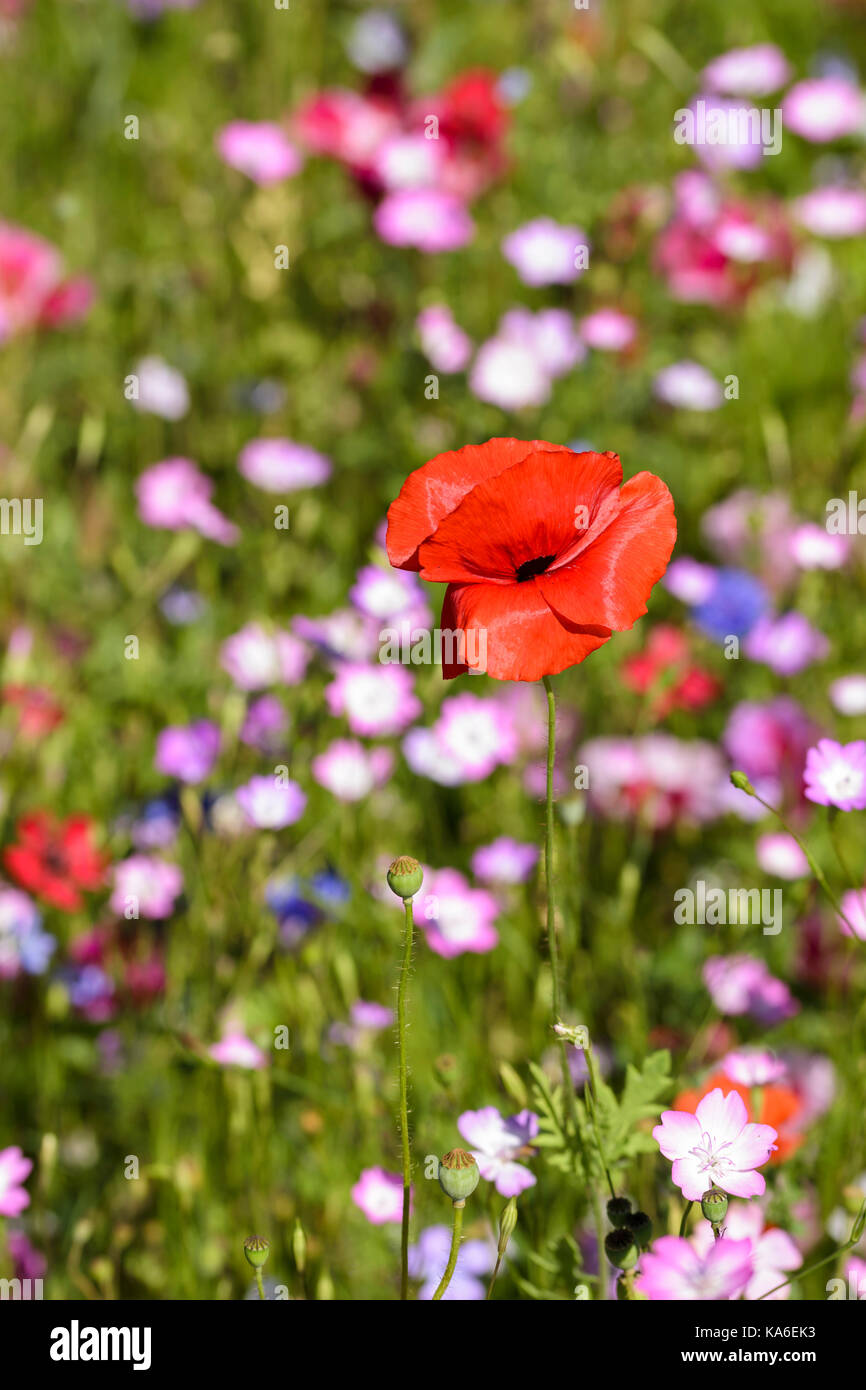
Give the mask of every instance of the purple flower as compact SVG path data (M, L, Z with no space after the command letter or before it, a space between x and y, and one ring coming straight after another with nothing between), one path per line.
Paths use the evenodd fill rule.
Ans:
M277 776L253 776L249 782L237 789L235 799L241 807L250 825L260 829L282 829L298 821L305 810L307 797L298 784L291 780L283 781Z
M642 1256L636 1288L651 1301L711 1301L728 1300L739 1296L753 1275L752 1241L722 1239L714 1242L705 1255L701 1256L689 1241L682 1237L664 1236L654 1242L651 1252Z
M384 737L401 733L422 711L421 703L414 694L412 677L402 666L377 664L346 663L339 668L335 679L325 690L325 698L332 715L345 715L352 733L364 736Z
M842 567L848 558L850 546L847 536L829 534L824 527L808 523L796 528L791 535L789 543L791 556L800 568L808 570L817 569L834 570Z
M441 704L439 718L434 726L437 744L447 758L453 759L460 768L463 781L477 781L487 777L497 765L509 764L516 756L518 741L512 713L494 698L484 698L467 692L446 698Z
M472 342L455 321L450 309L443 305L431 305L420 312L416 320L416 328L418 332L422 351L436 371L447 374L462 372L468 364L472 351Z
M30 1196L22 1185L29 1175L33 1167L32 1161L24 1157L22 1149L16 1146L0 1150L0 1216L17 1217L30 1203Z
M425 933L428 944L435 953L449 960L466 952L485 953L498 945L499 936L494 924L499 913L499 905L494 897L485 890L472 888L464 876L455 869L427 870L423 889L417 900L419 922Z
M704 1222L699 1224L691 1238L691 1243L702 1259L706 1259L714 1245L731 1242L751 1242L752 1272L741 1296L748 1300L757 1300L766 1295L774 1301L790 1298L791 1288L784 1280L790 1271L799 1268L802 1263L802 1253L788 1234L781 1229L765 1227L765 1215L758 1203L736 1203L730 1207L725 1220L725 1232L723 1240L716 1242L710 1223ZM731 1293L730 1298L739 1297L740 1293Z
M658 399L676 408L706 412L718 409L723 403L723 393L721 385L706 369L696 362L684 360L670 365L657 373L653 383L653 390Z
M791 697L781 696L765 703L743 701L734 708L722 736L723 745L734 766L744 771L751 780L787 778L799 784L807 751L817 732L802 708Z
M539 858L539 850L534 844L519 842L508 836L500 836L491 843L478 849L472 857L472 870L475 877L484 882L508 884L522 883L530 876Z
M866 675L856 674L841 677L831 683L828 693L834 708L842 714L850 716L866 714Z
M789 90L782 103L782 118L785 129L789 129L813 143L825 143L854 133L861 127L864 117L863 95L856 85L843 76L802 80Z
M474 224L463 203L454 195L430 188L412 188L393 191L385 196L374 213L374 226L379 237L388 244L398 246L413 246L428 254L458 249L469 242L474 234Z
M498 1192L505 1197L516 1196L537 1182L530 1170L515 1160L523 1155L539 1132L539 1119L532 1111L524 1110L506 1119L495 1106L488 1106L475 1111L465 1111L458 1117L457 1129L469 1145L476 1159L482 1178L494 1182Z
M730 635L743 636L749 633L762 617L767 605L767 595L762 585L747 571L723 568L716 571L715 582L709 595L693 609L692 616L697 625L710 636L722 641Z
M331 460L313 448L282 437L263 437L248 442L241 451L238 460L238 470L246 479L265 491L277 493L289 492L320 485L330 477L332 470Z
M55 938L42 931L42 920L40 912L26 893L14 888L0 885L0 979L14 979L23 971L29 974L43 974L57 945Z
M778 675L787 676L795 675L826 655L830 647L824 634L814 628L802 614L792 611L778 618L762 617L748 633L744 647L746 655L765 664Z
M169 726L158 735L156 748L155 765L159 772L187 783L198 783L208 777L218 757L220 741L219 727L211 721L202 719L185 726Z
M817 236L836 239L863 235L866 230L866 193L859 189L842 186L824 186L796 200L792 206L793 215L808 231Z
M572 283L584 272L579 262L578 250L589 250L586 234L577 225L564 225L546 217L540 217L523 225L506 237L502 244L503 256L514 266L523 282L532 287Z
M736 1084L750 1088L766 1086L783 1078L787 1073L787 1066L771 1052L757 1048L741 1048L727 1054L722 1061L722 1068L726 1076Z
M333 794L339 800L346 802L359 801L387 782L393 768L393 755L390 749L382 748L367 750L357 740L345 739L336 739L322 753L313 758L311 768L314 779Z
M770 832L759 837L756 843L756 858L759 865L765 872L786 880L795 880L808 875L810 871L808 861L805 854L793 837L784 832Z
M790 65L781 50L775 44L765 43L730 50L710 62L704 70L702 76L710 90L735 95L765 96L777 90L787 82L791 74Z
M178 866L157 858L138 854L114 865L113 874L114 885L110 901L111 910L119 915L134 919L140 917L159 920L170 916L175 906L175 901L183 890L183 874Z
M554 308L543 309L533 314L528 310L520 308L509 310L501 317L497 332L498 340L508 341L531 352L540 367L552 379L557 379L585 360L588 348L577 330L574 318L566 310Z
M279 699L273 695L263 695L250 702L239 735L240 741L265 753L275 752L282 744L289 725L288 716Z
M378 565L367 565L359 570L349 596L352 602L361 613L379 623L405 619L423 629L429 628L432 622L432 614L427 604L423 588L415 572L383 568Z
M749 1122L746 1107L738 1091L732 1090L725 1096L718 1086L699 1102L695 1113L684 1111L664 1111L653 1133L663 1155L673 1161L672 1179L687 1201L699 1201L708 1187L715 1185L732 1195L745 1198L761 1195L765 1189L765 1178L755 1170L765 1163L776 1148L777 1131L770 1126Z
M388 1173L379 1166L374 1166L363 1170L358 1181L351 1190L352 1200L372 1224L377 1225L402 1221L402 1178L400 1174Z
M741 952L727 957L717 956L711 957L705 962L702 973L704 982L719 1012L729 1016L749 1014L767 1026L783 1021L797 1012L799 1007L784 982L771 975L764 961Z
M296 174L303 166L303 158L287 138L281 126L268 122L249 122L237 120L229 123L220 130L216 138L217 149L224 162L243 173L260 185L269 185Z
M258 1070L267 1066L267 1056L259 1047L238 1030L234 1029L224 1034L221 1040L208 1048L208 1053L213 1060L224 1066L236 1066L240 1068Z
M580 320L579 329L583 341L591 348L601 351L622 352L634 342L637 332L637 323L633 318L614 308L601 308Z
M148 468L139 477L136 484L139 515L148 526L173 530L191 529L224 545L235 544L239 536L239 530L219 512L210 501L213 485L192 460L184 458L170 458Z
M691 607L705 602L712 593L716 583L716 571L713 566L700 563L689 557L684 556L676 559L669 566L663 581L666 588L676 597Z
M138 394L130 403L139 411L155 414L167 420L175 421L182 418L189 410L189 394L186 382L182 374L168 365L164 360L156 356L149 356L140 360L134 367L134 373L138 379Z
M804 775L806 797L817 804L836 807L845 811L863 809L866 805L866 742L860 740L844 745L823 737L816 746L808 750Z
M492 1242L478 1239L468 1239L461 1243L454 1272L441 1301L481 1301L486 1295L485 1285L477 1276L490 1273L496 1260L496 1248ZM409 1271L411 1278L423 1281L418 1293L419 1301L431 1301L447 1265L451 1241L451 1230L446 1224L430 1226L422 1232L417 1242L409 1247Z
M296 685L303 679L309 658L308 650L302 641L286 630L268 631L261 622L250 622L223 643L220 652L220 662L239 689L247 691L259 690L275 684Z

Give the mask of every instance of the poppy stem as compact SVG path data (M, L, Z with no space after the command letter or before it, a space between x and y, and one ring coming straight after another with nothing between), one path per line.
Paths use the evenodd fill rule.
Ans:
M411 1190L411 1156L409 1138L408 1107L408 1070L406 1044L406 995L411 962L413 939L413 907L411 898L404 898L405 915L404 954L399 978L397 1003L398 1023L400 1126L401 1133L403 1193L401 1235L401 1301L408 1300L408 1257Z
M462 1234L463 1213L465 1202L459 1201L453 1204L453 1220L452 1239L448 1262L442 1278L433 1296L433 1301L440 1301L450 1282L456 1266Z

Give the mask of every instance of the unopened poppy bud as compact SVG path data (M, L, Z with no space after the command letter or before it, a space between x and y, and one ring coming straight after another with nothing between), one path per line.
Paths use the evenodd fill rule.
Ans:
M638 1251L633 1234L627 1227L621 1227L611 1231L606 1235L604 1244L607 1257L611 1264L623 1270L631 1269L636 1263L638 1258Z
M631 1201L625 1197L615 1197L608 1200L607 1205L607 1215L612 1225L617 1228L626 1226L631 1212Z
M268 1259L270 1246L268 1241L261 1237L253 1235L244 1240L244 1252L247 1260L254 1269L261 1269Z
M476 1160L471 1153L458 1148L446 1153L439 1163L438 1178L443 1191L456 1204L462 1205L467 1197L474 1191L478 1184L480 1176Z
M736 788L744 792L750 796L756 796L755 790L748 778L744 772L735 770L730 775L730 781Z
M517 1204L516 1197L511 1197L503 1209L500 1219L499 1228L498 1255L504 1255L509 1241L517 1225Z
M706 1191L701 1199L701 1206L704 1217L714 1225L719 1225L725 1218L728 1208L728 1195L718 1187L711 1187Z
M391 864L387 873L387 882L392 891L399 897L405 900L414 896L419 890L423 881L423 871L418 861L410 856L399 856Z
M296 1219L292 1237L292 1247L295 1263L299 1273L303 1274L306 1263L306 1237L303 1228L299 1219Z
M650 1218L644 1211L637 1211L630 1214L627 1223L627 1227L631 1232L637 1245L642 1248L646 1247L652 1238L653 1226Z

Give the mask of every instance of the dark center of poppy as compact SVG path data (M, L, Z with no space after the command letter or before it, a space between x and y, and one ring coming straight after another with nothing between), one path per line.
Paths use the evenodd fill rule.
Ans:
M550 563L555 559L555 555L546 555L521 563L516 572L517 583L524 583L545 571Z

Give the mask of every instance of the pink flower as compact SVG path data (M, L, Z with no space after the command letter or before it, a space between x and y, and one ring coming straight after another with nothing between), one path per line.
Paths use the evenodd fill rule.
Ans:
M323 752L312 759L311 768L314 779L333 794L339 800L346 802L359 801L387 782L393 767L393 755L388 748L365 749L357 740L345 739L336 739Z
M791 130L814 143L828 142L853 133L861 127L864 117L863 95L854 83L843 77L828 77L803 80L789 90L782 103L782 117L784 128Z
M459 249L468 243L474 234L474 224L461 200L454 195L433 189L404 189L387 194L374 213L374 226L379 237L388 244L398 246L413 246L429 254Z
M326 702L333 715L345 715L354 734L373 737L384 737L401 733L421 713L422 705L413 692L413 680L408 671L396 664L381 664L345 663L339 667L336 677L325 691Z
M208 1051L212 1059L224 1066L236 1066L247 1069L263 1069L267 1064L266 1054L254 1043L238 1030L226 1032L219 1043L211 1045Z
M495 1184L497 1191L505 1197L516 1196L537 1182L530 1170L515 1160L523 1155L539 1132L539 1118L532 1111L524 1110L506 1119L495 1106L488 1106L475 1111L465 1111L458 1117L457 1128L469 1145L476 1159L482 1178Z
M840 929L845 936L856 936L859 940L866 941L866 888L858 890L848 890L843 894L840 904L845 919L837 917Z
M743 952L726 957L718 956L710 957L704 964L702 977L716 1007L723 1015L736 1016L748 1013L761 1022L770 1025L790 1017L797 1012L799 1007L784 982L771 975L764 961Z
M848 716L859 715L866 713L866 675L858 674L853 674L836 679L830 686L828 693L834 708L841 713Z
M731 1081L747 1087L762 1087L779 1080L787 1074L787 1066L770 1052L756 1048L741 1048L727 1054L722 1060L722 1068Z
M148 356L137 362L133 370L138 380L137 396L130 402L137 411L155 414L165 419L174 421L182 418L189 410L189 393L184 376L158 356Z
M435 953L447 959L454 958L465 953L485 953L497 947L499 936L494 924L499 913L499 905L494 897L485 890L472 888L465 877L456 870L446 868L427 872L422 892L418 900L418 920L425 933L428 944Z
M509 411L544 404L549 398L551 391L551 378L537 355L529 347L504 336L497 336L487 340L480 348L472 368L469 381L471 391L479 399Z
M297 685L303 678L309 658L308 650L303 642L284 629L271 633L260 622L250 622L222 644L219 661L239 689L247 691L259 690L276 684Z
M114 887L110 901L111 911L125 917L161 920L170 916L174 909L176 899L183 890L183 873L177 865L147 855L133 855L113 867Z
M748 634L744 644L745 653L751 659L764 663L778 675L792 676L805 669L815 661L823 659L829 650L829 644L825 635L812 626L800 612L792 611L778 617L761 617Z
M702 76L710 90L735 95L765 96L783 86L791 75L789 65L784 55L775 44L766 43L730 50L711 61L704 70Z
M862 235L866 230L866 195L861 190L842 186L826 186L815 190L796 200L792 207L793 216L809 231L815 235L835 239Z
M222 128L217 137L217 149L224 162L243 173L259 185L269 185L296 174L302 168L303 158L288 139L280 126L269 122L234 121Z
M420 312L416 320L416 328L418 332L422 351L436 371L448 374L464 371L472 352L472 342L455 321L450 309L443 305L431 305Z
M736 1090L724 1096L721 1088L716 1088L700 1101L694 1114L683 1111L665 1111L662 1115L662 1123L654 1128L653 1134L664 1156L673 1161L672 1179L687 1201L699 1201L709 1187L715 1185L732 1195L746 1198L761 1195L766 1186L764 1177L755 1170L767 1161L776 1147L777 1132L772 1127L748 1122L746 1105Z
M82 318L90 307L92 290L89 282L83 279L63 280L61 255L49 242L25 229L5 222L0 222L0 342L33 328L56 327Z
M658 399L676 408L706 411L718 409L723 403L723 390L717 380L700 364L690 361L681 361L672 364L657 373L653 383L653 390Z
M238 468L243 477L267 492L289 492L322 484L329 478L332 468L330 460L315 449L286 438L264 437L250 441L244 446L238 460Z
M752 1271L742 1295L746 1300L756 1300L766 1295L773 1301L789 1299L791 1293L790 1284L784 1284L788 1272L802 1266L801 1252L790 1236L779 1228L765 1226L765 1215L757 1203L738 1203L731 1206L725 1219L723 1239L716 1243L710 1223L700 1222L691 1238L691 1243L702 1259L706 1259L714 1245L726 1244L730 1242L751 1243ZM739 1292L729 1295L733 1298L740 1296Z
M219 755L220 733L218 726L210 720L202 719L185 726L167 726L157 737L155 767L165 775L193 784L204 780L210 773Z
M362 1170L360 1178L351 1191L353 1201L372 1224L377 1225L402 1221L403 1188L401 1175L387 1172L378 1166Z
M752 1244L750 1240L729 1240L725 1238L715 1242L705 1255L700 1255L689 1241L682 1237L666 1236L655 1241L651 1252L642 1256L636 1288L652 1301L719 1301L738 1297L749 1282L753 1271Z
M634 342L637 332L637 322L631 317L614 308L602 308L581 319L579 325L580 334L584 342L591 348L603 351L622 352Z
M0 1216L17 1217L30 1203L30 1196L22 1185L34 1167L32 1161L24 1157L21 1147L12 1146L0 1151Z
M847 811L863 809L866 805L866 742L859 740L845 745L826 738L818 740L816 747L810 748L806 756L804 779L806 785L805 796L815 803Z
M395 134L387 137L375 152L372 165L373 173L384 189L393 190L425 188L434 188L439 184L446 156L442 142L428 139L422 130Z
M784 832L769 832L759 837L756 843L756 858L759 865L765 872L786 880L795 880L809 874L810 870L806 855L793 837Z
M803 570L819 569L832 570L842 567L848 558L849 550L849 541L845 535L830 535L825 528L812 523L807 523L795 528L789 539L790 552L796 564Z
M238 529L219 512L210 501L213 485L192 460L184 458L170 458L147 468L136 481L139 517L148 525L172 530L193 529L208 538L225 545L235 544L239 536Z
M522 843L507 836L501 836L488 845L478 849L472 857L472 870L477 878L485 882L512 884L524 882L531 874L539 858L539 850L534 844Z
M442 701L439 718L435 727L437 742L445 754L458 762L465 780L482 780L498 765L511 763L517 752L517 734L513 718L508 710L495 699L481 697L467 692Z
M298 821L304 813L307 797L295 781L279 781L276 776L255 776L235 792L235 798L243 811L250 825L262 829L282 829Z
M532 287L572 283L582 274L584 268L578 264L578 249L588 250L588 242L585 232L577 226L560 224L548 217L541 217L524 224L505 238L502 244L503 256L514 266L523 282Z

